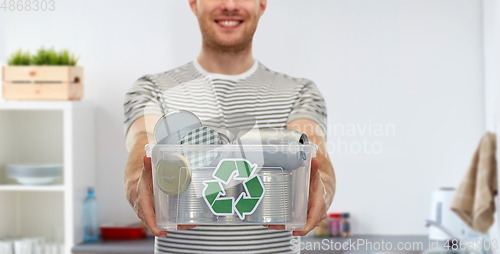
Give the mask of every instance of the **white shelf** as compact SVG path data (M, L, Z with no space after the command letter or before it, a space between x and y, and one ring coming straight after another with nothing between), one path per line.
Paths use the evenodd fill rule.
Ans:
M77 108L86 106L91 105L91 102L83 100L84 101L31 101L11 100L7 101L3 100L0 103L0 110L68 110L73 108Z
M28 235L35 235L44 237L48 239L52 238L50 228L59 227L63 229L64 235L64 254L70 254L73 246L83 241L82 218L82 205L85 198L87 187L95 186L95 114L93 101L0 101L0 179L7 179L5 164L14 163L63 163L63 177L60 182L56 182L51 185L41 186L27 186L4 180L0 184L0 229L0 238L15 235L21 236Z
M45 192L64 191L64 186L62 185L55 185L35 186L31 186L12 184L3 184L5 185L0 185L0 191L28 191Z

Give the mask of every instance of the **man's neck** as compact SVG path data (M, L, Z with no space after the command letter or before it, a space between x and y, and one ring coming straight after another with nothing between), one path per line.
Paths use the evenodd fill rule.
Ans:
M202 46L202 49L197 59L202 68L209 72L213 73L217 73L229 75L235 75L243 73L251 68L255 61L252 55L251 43L250 46L236 53L234 52L222 52L218 50L213 49L205 45Z

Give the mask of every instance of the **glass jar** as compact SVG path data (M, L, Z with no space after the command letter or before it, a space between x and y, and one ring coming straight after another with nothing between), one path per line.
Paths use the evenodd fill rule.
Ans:
M314 230L314 236L319 237L324 237L329 236L329 228L328 217L321 222L320 226L316 227Z
M341 236L341 214L339 213L331 213L329 214L330 222L330 236L337 237L337 236Z
M349 220L350 214L348 213L342 213L341 218L342 218L341 223L341 233L343 237L349 237L350 235L350 225Z

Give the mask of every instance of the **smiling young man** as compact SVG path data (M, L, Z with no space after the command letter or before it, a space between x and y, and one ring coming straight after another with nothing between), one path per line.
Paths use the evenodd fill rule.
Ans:
M297 249L292 251L291 240L308 233L324 219L335 194L335 174L326 149L327 110L323 97L313 82L307 79L295 78L270 70L252 57L252 41L259 19L266 9L267 0L189 0L190 7L198 19L202 37L202 49L197 59L172 70L152 75L146 75L137 80L126 94L124 106L126 143L129 154L125 170L125 187L127 199L138 216L157 238L155 246L155 253L298 253ZM179 226L183 230L164 232L156 228L152 179L151 161L145 157L144 145L152 141L153 127L161 115L173 109L184 109L195 113L201 120L205 126L216 128L227 128L250 129L256 126L268 128L295 129L308 135L309 140L318 145L317 157L312 159L312 163L307 221L307 225L305 231L283 231L284 227L274 225L233 227L235 226ZM206 80L207 76L211 80L209 88L194 85L196 80Z

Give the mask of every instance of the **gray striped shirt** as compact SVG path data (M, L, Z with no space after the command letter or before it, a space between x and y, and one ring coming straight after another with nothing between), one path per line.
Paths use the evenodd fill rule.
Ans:
M313 82L303 78L296 78L270 70L258 61L246 72L238 75L225 75L206 72L195 60L177 68L168 71L141 77L133 84L125 96L124 107L125 118L124 131L126 135L131 124L139 117L150 114L161 115L173 109L189 110L197 115L205 126L216 128L236 128L240 129L263 128L285 128L288 123L296 119L310 119L318 123L326 133L327 121L326 105L322 95ZM289 231L269 230L261 226L247 226L201 226L188 230L170 231L167 238L157 238L155 249L156 253L292 253L290 240L295 239Z

